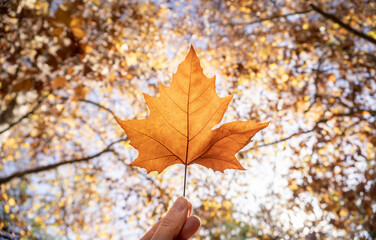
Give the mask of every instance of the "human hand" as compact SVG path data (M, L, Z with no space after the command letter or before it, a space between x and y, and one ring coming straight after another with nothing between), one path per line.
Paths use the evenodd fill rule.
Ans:
M200 219L196 216L191 216L192 209L192 205L187 199L183 197L179 197L175 202L171 209L167 213L164 217L147 232L140 240L186 240L193 236L198 230L201 224Z

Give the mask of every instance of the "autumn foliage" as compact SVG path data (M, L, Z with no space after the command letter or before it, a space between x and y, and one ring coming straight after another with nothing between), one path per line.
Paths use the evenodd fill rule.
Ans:
M171 104L165 97L177 94L169 76L178 69L179 62L187 55L187 46L194 45L205 76L217 75L215 90L202 96L210 104L228 103L231 94L232 99L223 118L219 118L204 130L211 137L197 140L210 142L223 135L220 130L239 120L272 121L268 128L258 133L236 156L239 163L235 161L233 148L225 157L240 168L240 163L247 171L226 170L226 174L212 171L198 164L190 164L188 168L188 195L196 215L200 216L203 224L197 239L376 239L376 150L376 6L374 1L342 0L293 1L251 0L233 1L211 0L176 1L154 0L137 1L67 0L3 0L0 6L0 237L28 239L137 239L168 210L172 200L182 193L184 169L177 164L158 174L129 164L137 158L151 153L132 147L138 140L132 138L132 131L121 129L115 119L143 119L129 121L135 124L163 117L185 119L182 110L158 114L153 105ZM200 124L190 124L191 134L186 120L172 122L181 133L170 135L173 139L194 137ZM206 150L196 146L190 150L174 150L183 162L187 163ZM165 166L156 165L147 170L162 170ZM172 81L183 81L177 72ZM203 82L213 84L214 80L203 77ZM188 112L187 102L179 105ZM185 94L175 99L183 102ZM242 139L242 145L249 140L247 136ZM164 131L176 131L168 127ZM181 145L188 145L186 139Z

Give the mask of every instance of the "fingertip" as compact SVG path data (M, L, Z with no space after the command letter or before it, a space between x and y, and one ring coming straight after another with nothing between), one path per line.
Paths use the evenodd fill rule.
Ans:
M197 231L198 229L201 225L201 220L198 216L194 215L192 216L191 216L186 220L191 219L190 221L195 224L196 227L197 225Z
M154 234L152 239L175 239L176 236L178 236L185 223L186 222L189 210L189 203L187 199L183 197L179 197L174 203L170 210L167 213L163 218L157 229Z
M192 216L188 217L177 239L182 240L186 240L192 237L199 229L201 225L201 221L200 218L194 215L195 216Z
M173 206L173 208L175 208L180 211L185 210L187 208L189 208L189 204L188 200L184 197L179 197L175 202Z

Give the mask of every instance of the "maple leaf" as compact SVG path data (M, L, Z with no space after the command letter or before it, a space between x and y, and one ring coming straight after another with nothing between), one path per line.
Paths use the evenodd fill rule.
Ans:
M159 83L160 97L153 97L143 94L150 111L148 119L123 121L116 119L126 133L131 145L137 149L139 153L138 158L129 165L145 168L147 172L154 171L161 172L166 168L174 164L180 164L189 165L195 163L222 172L226 169L244 169L235 157L236 153L249 143L252 137L260 130L267 127L269 123L256 123L252 121L237 121L224 124L218 128L212 129L220 123L233 95L220 98L215 91L215 77L207 78L203 73L199 60L192 46L184 61L179 66L177 72L173 75L172 82L169 88Z

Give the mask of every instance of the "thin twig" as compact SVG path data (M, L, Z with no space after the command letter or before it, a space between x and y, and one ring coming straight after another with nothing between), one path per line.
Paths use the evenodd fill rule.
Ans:
M90 100L84 99L76 99L79 101L91 104L96 106L108 112L112 115L113 115L114 118L117 118L115 113L113 111L106 107L98 103L94 102Z
M270 21L276 19L282 18L286 18L290 16L297 15L305 14L310 12L313 10L305 10L301 11L298 11L282 15L277 15L265 18L261 18L257 20L249 22L245 22L235 23L232 22L229 24L234 25L250 25L258 23L261 23L266 21Z
M96 106L108 112L115 118L117 118L116 114L110 109L103 105L93 101L87 99L83 99L79 98L81 99L75 99L78 101L91 104ZM67 100L70 98L66 97L61 97L62 100Z
M188 164L185 164L185 168L184 181L183 198L184 196L185 198L186 186L187 174L187 170Z
M311 129L306 131L300 132L295 133L290 135L290 136L283 138L279 140L274 141L269 143L257 145L253 147L256 148L260 148L276 144L282 142L286 141L296 136L309 133L314 131L315 129L315 127Z
M1 177L0 180L0 185L8 182L14 179L15 178L20 178L30 174L37 173L54 169L58 168L59 166L76 163L88 161L97 157L98 157L104 153L111 152L112 152L111 147L115 144L124 141L128 140L126 139L120 139L118 140L113 142L108 145L101 151L95 154L88 156L76 159L67 160L52 164L38 167L22 171L16 172L6 177Z
M370 113L372 115L376 115L376 111L375 111L371 109L352 109L347 113L338 113L334 114L327 118L323 118L316 122L314 126L309 130L308 130L301 132L297 132L287 137L269 143L257 145L253 147L255 148L259 148L268 146L276 144L282 142L286 141L294 137L302 134L306 134L314 131L318 128L320 123L324 123L334 118L339 117L344 117L355 116L355 114L360 114L364 111L366 111ZM360 118L359 116L356 117Z
M38 101L36 106L34 106L34 108L30 111L24 115L18 120L10 124L9 125L8 127L0 131L0 134L2 134L7 131L9 130L18 124L23 120L27 118L35 112L40 106L42 102L41 100L39 101Z
M357 30L350 26L351 25L346 24L343 22L338 18L336 16L323 11L323 10L313 4L310 4L310 5L312 9L326 18L330 19L331 20L350 32L361 38L365 39L367 41L372 43L376 45L376 39L372 37L371 36Z

